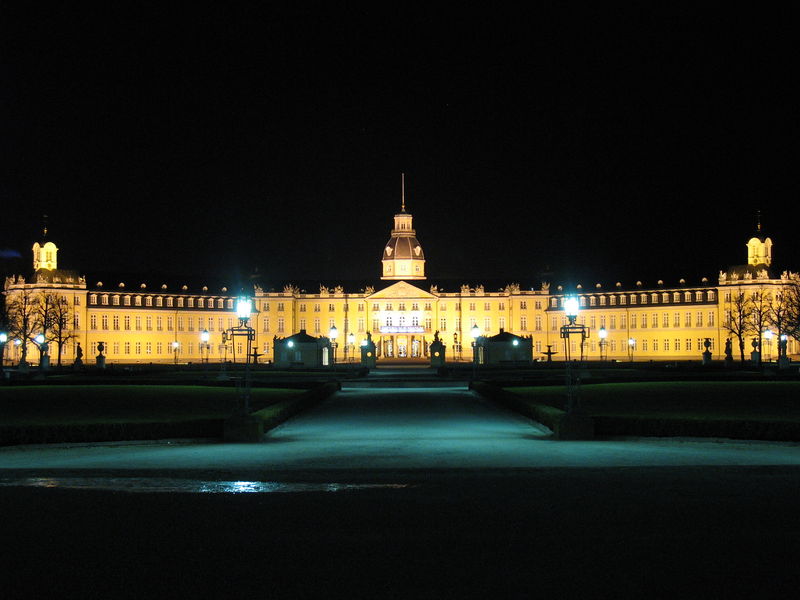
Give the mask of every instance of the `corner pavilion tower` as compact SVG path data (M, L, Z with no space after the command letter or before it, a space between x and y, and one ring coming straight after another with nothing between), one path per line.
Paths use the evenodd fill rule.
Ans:
M423 251L416 237L412 222L413 216L405 211L404 182L404 175L402 181L402 190L401 211L394 216L394 227L391 232L391 236L384 249L382 259L382 280L425 280L425 260Z

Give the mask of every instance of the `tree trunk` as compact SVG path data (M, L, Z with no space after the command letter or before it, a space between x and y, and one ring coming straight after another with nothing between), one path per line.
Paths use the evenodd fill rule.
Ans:
M741 364L744 365L745 363L745 344L743 339L739 337L739 345L741 360Z

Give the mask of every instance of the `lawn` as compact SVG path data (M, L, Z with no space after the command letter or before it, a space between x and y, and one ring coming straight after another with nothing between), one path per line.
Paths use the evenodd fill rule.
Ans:
M579 395L581 404L592 416L663 419L706 420L716 419L800 423L800 382L640 382L581 385ZM537 387L510 387L505 389L526 398L529 402L563 408L565 399L565 386L541 386Z
M166 385L70 385L60 386L49 385L45 386L14 386L0 387L0 426L50 425L88 425L92 424L166 422L227 418L239 405L240 400L234 387L217 387ZM306 391L301 389L280 389L252 388L251 393L251 410L258 410L300 395Z

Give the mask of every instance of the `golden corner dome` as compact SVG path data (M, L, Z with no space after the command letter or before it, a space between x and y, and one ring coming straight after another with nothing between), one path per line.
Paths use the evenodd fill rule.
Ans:
M390 238L384 247L382 257L382 279L425 279L425 273L424 269L425 261L424 253L413 228L413 218L411 214L407 213L404 206L400 213L394 215L394 226Z

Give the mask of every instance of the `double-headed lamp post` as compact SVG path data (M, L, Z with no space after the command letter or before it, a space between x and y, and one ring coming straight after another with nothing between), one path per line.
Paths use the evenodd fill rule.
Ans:
M598 332L598 335L600 339L599 345L600 351L600 358L601 362L607 358L607 349L606 351L607 343L607 339L608 333L605 327L601 327Z
M354 348L355 336L353 332L350 332L347 337L350 354L350 360L352 361L354 357L353 356L355 352Z
M173 340L172 345L174 356L174 362L177 366L178 360L178 353L180 345L178 341L174 341Z
M205 362L208 363L209 359L210 343L209 345L210 335L208 329L204 329L201 333L200 337L201 339L201 350L205 352ZM202 354L201 357L202 360Z
M629 338L628 341L628 346L629 360L633 363L635 344L636 346L636 342L634 338Z
M332 354L332 365L336 365L336 352L337 344L336 340L338 336L338 330L334 324L329 330L329 339L331 340Z

